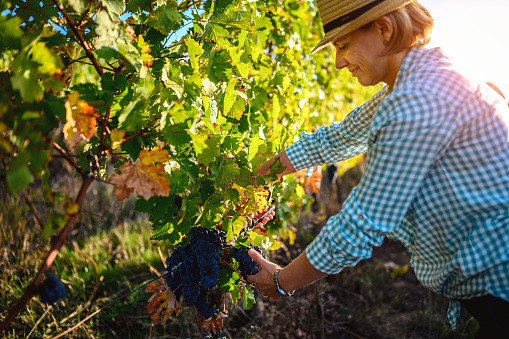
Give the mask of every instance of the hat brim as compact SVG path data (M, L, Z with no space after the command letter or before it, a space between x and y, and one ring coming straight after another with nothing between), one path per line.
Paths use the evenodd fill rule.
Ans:
M393 11L402 7L403 7L417 0L395 0L391 1L387 1L367 11L356 19L344 25L337 27L326 33L317 45L309 54L313 54L321 50L340 38L371 22L376 19Z

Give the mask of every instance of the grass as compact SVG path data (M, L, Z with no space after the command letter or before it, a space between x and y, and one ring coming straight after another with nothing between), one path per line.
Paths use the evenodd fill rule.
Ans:
M66 245L60 252L50 271L62 280L68 296L52 306L42 304L37 296L33 298L4 335L5 338L50 338L72 327L87 316L164 272L164 262L169 244L149 241L150 228L145 217L132 212L132 200L121 205L110 200L104 189L95 187L91 191L91 198L83 209L98 211L93 214L84 214L79 220ZM41 229L24 200L3 191L1 195L0 214L0 323L6 316L9 309L22 294L24 289L34 277L50 247L50 239L44 237ZM67 338L132 338L155 337L178 338L182 334L190 337L202 333L197 327L180 320L170 321L170 326L152 328L145 308L149 294L142 288L125 298L118 300L69 334ZM45 213L44 208L38 208L42 217ZM37 195L34 191L32 197L36 202ZM178 331L176 336L172 331Z

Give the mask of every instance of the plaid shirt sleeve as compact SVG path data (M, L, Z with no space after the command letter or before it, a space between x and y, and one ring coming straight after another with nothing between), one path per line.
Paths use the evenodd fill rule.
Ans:
M433 97L421 92L393 93L380 103L374 118L368 142L368 159L365 171L360 183L351 193L345 202L340 213L330 218L320 233L306 249L307 257L316 268L325 273L332 274L339 272L344 266L352 266L361 260L371 256L373 246L380 246L386 234L392 231L400 224L422 183L428 170L444 151L454 136L456 128L453 114L448 114L446 106Z
M330 126L323 126L314 133L310 134L303 132L300 136L300 140L286 148L286 152L293 166L298 170L325 163L332 164L348 159L362 153L366 152L366 148L369 131L376 108L379 102L386 96L389 91L389 87L385 86L367 102L350 112L343 121L334 123Z

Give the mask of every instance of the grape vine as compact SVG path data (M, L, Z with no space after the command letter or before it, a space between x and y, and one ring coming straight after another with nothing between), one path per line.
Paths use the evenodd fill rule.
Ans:
M245 259L231 260L231 250L261 245L267 250L278 248L273 236L286 231L288 223L296 220L305 194L293 179L275 180L280 168L274 167L269 175L254 178L253 174L264 161L280 151L302 131L310 131L319 123L330 121L322 112L348 111L367 96L363 94L356 98L344 94L347 82L333 81L344 77L332 70L334 64L327 53L317 55L312 63L302 62L320 38L319 25L308 25L318 20L312 3L298 0L268 1L222 0L215 1L165 0L156 1L124 0L61 1L57 0L21 0L16 2L2 1L0 5L0 89L4 95L0 99L0 182L12 195L38 188L48 210L47 215L36 215L48 238L52 237L51 248L31 283L0 326L0 334L5 331L43 283L43 279L83 209L87 192L94 181L114 184L113 193L119 202L134 196L136 210L147 213L152 226L151 237L153 241L167 241L175 248L168 262L171 275L167 282L170 289L197 307L203 316L221 317L215 291L230 293L235 301L244 295L243 306L250 307L255 300L250 287L240 288L236 265ZM76 181L77 191L61 192L51 185L50 162L64 160L81 179ZM267 238L245 228L245 215L267 208L269 195L273 196L278 218L267 226ZM223 241L192 247L193 232L218 233ZM181 263L194 268L193 278L182 273Z

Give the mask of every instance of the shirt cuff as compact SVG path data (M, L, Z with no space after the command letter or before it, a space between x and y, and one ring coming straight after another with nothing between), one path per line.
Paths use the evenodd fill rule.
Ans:
M330 218L315 239L310 243L306 249L306 255L311 264L320 271L329 274L336 274L346 266L355 266L360 260L369 258L372 254L372 247L381 245L385 236L384 232L377 230L376 226L370 221L357 204L355 200L355 188L345 203L340 213Z
M323 164L325 162L319 156L313 155L313 151L310 146L314 143L315 135L304 132L300 134L300 140L291 145L285 149L285 151L290 161L296 170L297 171L317 165Z

